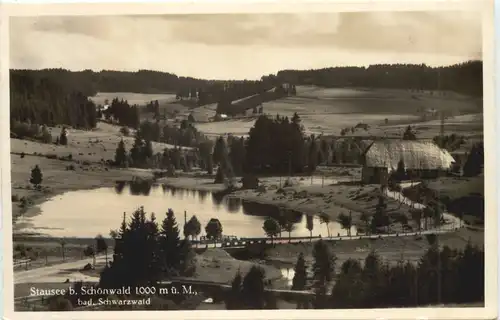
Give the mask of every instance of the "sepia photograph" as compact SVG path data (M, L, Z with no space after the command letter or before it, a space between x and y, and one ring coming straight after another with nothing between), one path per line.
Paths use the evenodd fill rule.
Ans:
M90 311L183 311L435 308L485 308L486 285L485 258L485 149L483 120L494 115L485 112L483 70L483 11L448 9L439 11L376 11L245 13L123 14L11 16L9 20L8 74L10 150L10 182L12 241L12 258L13 303L15 312ZM488 247L488 254L496 256L496 247ZM489 220L488 229L496 227L496 220Z

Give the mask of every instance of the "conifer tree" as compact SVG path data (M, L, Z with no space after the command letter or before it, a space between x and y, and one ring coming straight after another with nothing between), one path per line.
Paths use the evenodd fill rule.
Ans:
M245 309L264 309L265 305L265 286L264 282L265 280L265 271L260 267L253 265L243 279L242 290L242 295L244 302Z
M232 281L231 285L231 289L225 301L227 311L228 310L234 310L243 309L243 307L242 286L243 278L242 278L240 270L238 269L236 274Z
M116 150L115 155L115 165L122 167L126 167L127 165L127 153L123 139L121 139Z
M153 153L154 153L153 149L152 142L151 140L147 140L144 147L144 157L147 159L149 159L153 157Z
M303 253L300 253L295 266L294 271L294 276L292 284L292 290L305 290L307 275L305 261Z
M39 189L43 180L43 175L38 165L34 165L36 166L31 170L31 174L30 183L34 185L35 188Z
M313 262L314 284L313 283L316 294L314 304L315 309L321 309L326 308L327 300L327 288L332 279L335 272L335 265L337 258L330 250L327 244L322 240L320 240L315 243L313 250L314 264Z
M175 217L175 215L172 209L168 209L166 216L163 221L160 232L160 246L161 246L163 262L165 266L167 272L179 269L180 259L180 255L179 250L180 244L179 229Z

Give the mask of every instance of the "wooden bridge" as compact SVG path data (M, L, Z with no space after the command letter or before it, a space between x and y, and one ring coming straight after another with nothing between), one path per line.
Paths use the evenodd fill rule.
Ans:
M444 227L439 230L411 231L397 233L381 234L344 236L322 237L318 236L308 237L281 237L272 239L268 238L245 238L233 239L225 241L215 242L217 243L206 241L198 242L194 241L192 244L193 247L198 249L229 248L245 248L252 245L259 245L274 244L276 245L293 243L295 244L300 243L315 242L320 240L329 241L345 241L361 239L378 239L394 237L418 236L428 234L436 234L449 233L447 232L458 230L457 226L450 226L448 227Z

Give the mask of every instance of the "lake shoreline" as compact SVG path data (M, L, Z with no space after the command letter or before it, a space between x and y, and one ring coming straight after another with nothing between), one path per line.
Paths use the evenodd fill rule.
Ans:
M215 184L212 178L181 175L173 178L165 178L153 179L153 170L129 169L115 169L111 168L97 172L93 171L85 171L81 172L67 171L58 172L58 175L71 175L71 178L67 177L64 181L69 181L69 183L58 184L50 183L53 181L41 184L46 188L43 192L31 189L27 190L22 190L30 192L29 197L33 204L22 214L21 209L13 203L13 212L22 218L13 225L13 234L15 238L58 238L29 231L23 232L26 227L37 227L30 223L28 219L43 214L39 206L46 202L57 199L57 197L68 192L98 189L99 188L110 188L115 186L117 182L127 182L132 181L136 178L143 179L149 181L154 185L162 185L168 188L174 188L193 191L203 191L213 193L221 192L225 190L225 184ZM238 190L226 195L226 196L239 199L244 202L252 204L269 206L269 211L284 206L282 202L256 196L252 194L256 190ZM279 177L267 177L262 179L265 185L269 185L279 181ZM316 215L311 211L294 209L295 212L306 215ZM74 238L78 243L80 238L85 241L86 238L76 237L66 237L69 238ZM20 190L13 185L13 194ZM78 174L78 178L73 176ZM28 221L23 221L26 217Z
M136 178L153 179L152 171L148 171L131 169L112 169L106 168L109 170L102 170L91 172L86 172L64 171L58 172L61 176L63 172L73 177L64 177L63 183L55 183L51 181L46 182L42 181L42 191L15 186L16 181L12 181L12 194L20 198L24 197L30 200L30 205L24 210L20 208L18 202L12 202L12 216L18 220L12 223L13 235L23 235L21 231L29 222L18 221L19 218L31 218L41 214L40 205L57 197L69 192L98 189L98 188L113 187L117 181L124 180L132 180L135 176ZM101 166L100 169L105 168Z

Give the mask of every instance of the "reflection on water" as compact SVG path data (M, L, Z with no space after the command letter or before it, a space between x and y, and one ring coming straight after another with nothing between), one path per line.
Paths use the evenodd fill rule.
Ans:
M41 214L33 217L20 219L18 223L27 223L39 233L60 237L93 237L99 234L108 235L110 230L119 228L124 211L129 215L140 206L144 206L146 212L154 212L160 222L169 208L175 212L179 229L183 230L185 210L187 221L192 215L196 215L202 226L202 232L199 236L204 236L204 227L212 217L219 219L223 227L224 235L242 237L266 237L262 227L264 219L268 216L275 216L279 213L279 209L273 206L250 203L239 199L205 191L197 191L166 187L161 187L139 181L134 183L118 182L114 188L105 188L68 192L40 205ZM308 237L310 233L306 226L306 218L296 211L292 217L296 226L289 236L296 237ZM326 225L320 223L319 219L315 217L312 235L326 237L328 231ZM329 227L330 234L346 234L337 222L330 222ZM289 237L288 232L283 232L282 237ZM30 231L29 227L23 231Z

